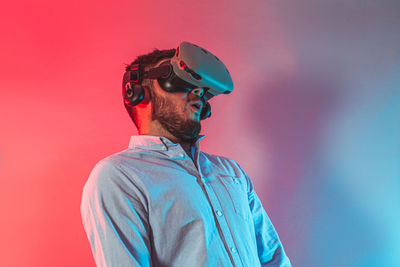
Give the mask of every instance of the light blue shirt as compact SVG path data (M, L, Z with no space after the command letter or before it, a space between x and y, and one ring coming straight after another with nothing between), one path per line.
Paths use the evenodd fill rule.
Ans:
M199 136L191 149L192 157L186 154L181 146L164 137L143 135L131 136L128 149L112 155L98 162L91 173L83 191L81 210L83 224L87 234L97 266L190 266L242 266L246 267L267 266L291 266L277 234L256 193L250 179L239 165L234 160L201 152L199 142L205 135Z

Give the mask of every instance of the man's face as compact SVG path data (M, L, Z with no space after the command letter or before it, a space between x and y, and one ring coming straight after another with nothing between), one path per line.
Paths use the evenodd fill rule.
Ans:
M151 98L153 103L152 116L152 120L158 120L163 128L167 130L178 139L186 141L193 141L199 134L201 129L200 118L200 112L205 103L202 100L200 96L203 90L202 88L196 88L189 92L181 93L183 92L170 93L163 90L158 83L157 80L153 80L153 86L151 94ZM200 110L191 104L200 101L201 105Z

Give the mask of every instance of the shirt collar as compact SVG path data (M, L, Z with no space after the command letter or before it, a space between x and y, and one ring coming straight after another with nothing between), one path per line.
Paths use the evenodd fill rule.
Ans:
M127 147L132 148L139 148L148 149L159 150L168 149L179 144L173 142L167 138L162 136L140 135L133 135L130 139L129 146ZM195 150L199 150L200 146L200 140L201 140L206 136L204 135L198 135L198 136L193 143Z

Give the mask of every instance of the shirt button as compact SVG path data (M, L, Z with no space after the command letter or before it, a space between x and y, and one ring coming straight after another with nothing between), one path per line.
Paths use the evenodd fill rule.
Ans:
M182 153L179 153L178 155L179 157L183 157L186 156Z
M239 184L239 179L234 179L234 183Z
M218 210L217 209L216 213L218 216L222 216L222 212Z
M230 249L232 253L236 253L236 248L235 247L231 247Z
M165 145L164 147L163 145L162 150L164 150L165 152L166 148Z

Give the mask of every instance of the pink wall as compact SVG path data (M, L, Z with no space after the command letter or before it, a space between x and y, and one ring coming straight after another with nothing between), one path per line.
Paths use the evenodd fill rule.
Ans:
M127 148L129 136L137 133L122 105L120 87L124 65L137 55L157 48L162 49L175 47L182 40L194 42L215 53L229 68L236 86L232 95L212 99L213 116L203 123L202 149L207 152L227 156L239 162L252 179L292 261L295 266L399 266L399 207L400 107L400 48L400 5L398 1L211 1L63 1L23 1L5 3L0 10L0 185L1 191L0 266L95 266L80 218L80 200L83 186L94 164L104 157Z

